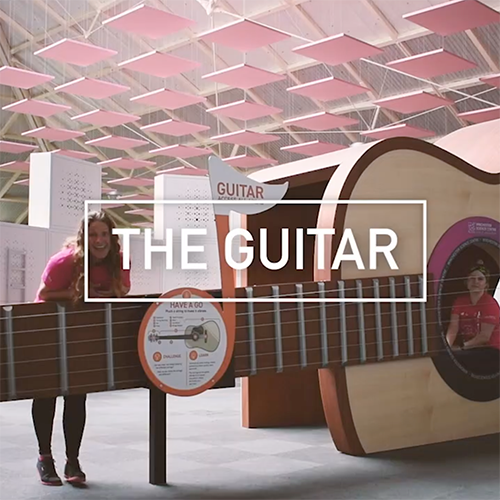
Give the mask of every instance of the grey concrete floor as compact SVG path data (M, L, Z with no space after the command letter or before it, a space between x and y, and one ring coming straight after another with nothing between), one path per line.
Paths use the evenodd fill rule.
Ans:
M148 483L148 392L142 389L88 395L88 419L80 461L88 477L86 489L76 489L66 484L60 488L40 485L35 468L37 455L36 444L31 422L31 401L0 403L0 500L79 499L274 499L361 499L452 500L468 499L487 500L500 499L499 442L498 435L378 454L367 459L342 455L336 450L326 428L274 429L243 429L240 424L240 388L209 391L193 398L168 398L168 487L153 486ZM62 401L59 397L53 443L54 453L60 474L64 466L64 448L61 423Z

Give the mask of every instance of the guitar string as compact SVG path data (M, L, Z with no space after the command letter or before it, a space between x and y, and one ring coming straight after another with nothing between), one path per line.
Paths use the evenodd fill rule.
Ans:
M310 304L304 303L304 310L317 309L319 304L324 304L327 309L333 307L339 307L339 303L351 306L361 304L358 302L351 302L347 300L355 297L348 297L346 301L325 303L321 302ZM28 319L31 320L44 317L55 317L60 315L57 311L52 313L32 314L16 315L12 315L12 320ZM70 316L76 313L80 314L83 313L89 314L106 313L106 308L88 311L66 311L66 316ZM274 303L269 303L260 305L268 308L264 311L254 311L254 316L261 314L268 314L274 312ZM296 302L289 302L290 306L285 307L280 303L280 312L291 311L297 311L300 307L292 307ZM447 292L439 294L429 294L428 299L436 296L445 297L449 295L459 295L459 292ZM244 312L239 312L235 314L236 317L243 316L248 316L248 311ZM139 310L144 310L144 315L148 307L137 306L132 309ZM400 308L406 306L406 302L400 302L395 305ZM421 303L417 302L407 302L417 308ZM79 325L73 326L71 325L66 328L89 326L97 326L95 325ZM382 307L387 307L391 302L380 303ZM395 297L402 299L410 299L415 297ZM439 307L426 308L427 311L431 311ZM375 302L366 302L362 305L375 304ZM112 314L120 310L122 309L112 309ZM43 330L28 330L31 331L44 331ZM133 308L127 308L128 311ZM216 298L213 302L217 302ZM367 298L374 298L372 297L364 297ZM5 333L0 331L0 334ZM137 321L142 321L142 317L141 319ZM425 301L423 304L427 304Z
M141 303L129 306L113 308L113 302L109 302L112 306L112 312L124 310L147 309L153 304L145 304ZM12 317L19 319L32 319L41 317L58 316L59 312L27 314ZM28 306L26 305L57 303L57 301L36 303L32 302L14 304L4 304L0 305L1 309ZM66 311L67 315L98 312L105 312L104 308L89 310L72 310ZM315 286L315 290L303 292L302 296L318 295L317 282L304 282L298 284ZM439 282L445 282L466 279L459 276L459 278L448 278L444 280L427 280L428 284ZM338 288L330 289L326 287L334 282L329 281L320 283L325 283L325 295L338 292ZM294 286L295 284L286 283L277 285L257 285L250 288L255 289L263 287L278 286L282 287L287 286ZM278 298L298 298L298 293L288 293L286 294L280 294ZM346 294L352 291L356 292L358 287L348 287L343 290ZM407 286L404 283L395 283L396 292L399 288ZM265 295L253 297L267 299L275 297L271 295ZM379 289L390 287L390 284L380 284ZM428 298L446 294L437 294L427 294ZM419 284L413 280L410 284L414 287ZM420 297L403 297L396 298L422 298ZM236 315L245 315L248 313L236 313ZM217 303L217 298L214 297L213 303ZM387 277L374 279L387 279ZM381 297L383 298L390 299L390 297ZM346 299L351 298L357 297L346 297ZM369 287L365 285L364 289ZM67 302L58 302L65 304ZM370 289L373 284L369 285ZM372 297L363 297L366 298L374 298ZM455 292L447 292L451 294Z

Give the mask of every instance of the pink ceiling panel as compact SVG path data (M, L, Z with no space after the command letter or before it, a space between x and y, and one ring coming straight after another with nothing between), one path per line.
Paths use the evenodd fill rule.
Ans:
M79 66L86 67L109 58L116 55L116 51L87 43L68 39L64 39L37 51L33 54L42 57Z
M184 159L192 157L207 155L211 154L213 152L209 149L203 148L199 148L187 146L176 144L178 145L174 145L156 149L149 151L149 153L164 156L180 158Z
M454 101L449 99L443 98L433 94L423 91L419 91L408 94L382 99L374 102L378 106L396 111L404 114L411 113L452 105Z
M148 141L138 139L134 139L126 137L116 136L109 135L88 141L84 144L100 147L104 147L116 149L121 150L125 150L134 148L142 146L148 144Z
M151 186L155 184L153 179L142 178L138 177L136 178L128 177L126 178L122 178L108 181L108 185L109 184L113 186L119 185L128 186L142 187Z
M135 227L153 228L155 223L151 222L143 221L145 222L138 222L131 224Z
M38 148L38 145L19 143L0 140L0 152L17 154L19 153L23 153L32 151Z
M23 100L13 103L2 108L4 110L12 112L32 115L46 118L72 109L70 106L67 106L38 100L24 99Z
M29 173L30 166L29 162L17 161L13 161L11 162L5 163L0 165L0 170L4 170L18 172L22 172Z
M471 69L477 66L474 62L466 60L443 49L439 49L433 51L390 62L386 65L408 74L423 78L431 78L437 76Z
M443 36L475 28L489 24L500 22L500 14L493 9L476 0L454 0L446 3L428 8L404 15L403 18Z
M106 187L102 187L101 190L103 194L109 194L116 193L116 189L114 188Z
M458 114L458 116L470 122L476 123L487 122L485 121L495 120L500 118L500 106L496 106L475 111L471 111Z
M281 41L290 37L290 35L260 24L256 22L244 19L210 31L201 35L200 38L210 42L222 45L244 52L252 51L252 50Z
M479 79L484 83L485 83L489 85L495 86L500 88L500 74L496 74L498 75L492 75L487 77L481 78Z
M192 176L208 176L208 170L195 168L178 167L176 168L162 170L157 172L158 175L162 174Z
M25 89L29 89L52 80L56 77L53 76L23 69L6 66L0 67L0 84L12 87Z
M152 195L140 194L126 194L128 195L124 195L118 196L118 199L123 200L150 200L154 199L150 196Z
M270 72L245 64L241 64L229 68L202 76L202 78L224 84L233 87L244 89L248 89L286 79L286 76Z
M101 80L83 77L59 86L55 88L55 91L97 99L101 99L108 98L113 96L130 90L130 87L125 86Z
M152 51L121 63L118 66L122 68L136 71L161 78L165 78L195 69L201 65L199 62L185 59L175 56L158 52L159 51Z
M72 150L65 150L59 149L51 152L53 153L78 159L85 160L96 157L96 154Z
M128 123L140 120L140 116L133 115L102 110L96 110L72 117L71 119L99 126L110 127L114 127Z
M17 181L14 182L15 185L29 186L29 178L25 179L24 179Z
M179 137L184 135L193 134L209 130L210 126L207 126L189 122L185 122L171 119L141 127L141 130L165 134Z
M238 131L211 137L212 141L248 146L266 143L271 142L278 141L282 138L278 135L265 134L244 130L240 130L242 131Z
M152 161L140 160L133 159L129 158L116 158L108 160L97 163L103 167L113 167L125 169L132 169L143 168L151 166L151 167L156 165L156 163Z
M366 136L378 140L396 137L428 138L436 135L434 131L429 130L416 127L405 124L398 124L398 125L387 127L366 131L361 133L362 136Z
M262 166L267 165L274 165L278 163L276 160L269 158L264 158L257 156L240 155L222 159L224 162L234 167L243 168L253 168Z
M73 130L69 130L56 128L45 127L41 127L36 129L28 131L22 133L23 136L44 139L51 141L63 141L72 139L84 136L85 134L81 132Z
M340 150L347 147L342 145L337 144L320 142L319 140L309 142L300 144L296 144L291 146L286 146L281 148L282 151L288 151L309 156L313 156L320 155Z
M292 125L312 130L320 131L327 130L353 125L359 123L359 121L345 116L336 115L326 112L320 112L318 113L286 120L282 123L288 126Z
M329 77L327 78L311 82L288 88L287 91L323 101L330 101L363 93L369 91L368 88L358 85L333 77Z
M361 58L365 58L383 53L381 49L345 34L338 34L321 40L297 47L292 51L301 55L332 65L337 65L356 60Z
M143 4L128 10L104 21L102 24L106 26L152 39L158 39L196 24L192 20L169 13L163 10L156 9Z
M198 96L166 89L159 89L154 91L131 98L130 101L171 110L207 101L205 97Z
M135 209L127 211L125 211L126 214L137 215L153 216L154 215L154 211L153 209L149 209L141 208L139 209Z
M236 119L243 120L250 120L280 113L284 110L280 108L259 104L258 104L244 100L239 101L216 107L206 110L212 114L225 116Z

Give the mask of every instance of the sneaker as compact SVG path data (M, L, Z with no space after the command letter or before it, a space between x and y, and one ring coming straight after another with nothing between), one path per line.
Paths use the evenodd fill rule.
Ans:
M39 473L42 484L52 486L61 486L62 482L56 471L54 459L50 456L40 456L37 462L37 469Z
M66 464L64 472L64 476L67 482L77 484L86 482L86 474L82 471L78 459L70 462L68 461Z

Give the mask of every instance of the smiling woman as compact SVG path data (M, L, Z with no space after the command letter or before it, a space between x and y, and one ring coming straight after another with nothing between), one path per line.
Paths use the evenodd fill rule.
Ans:
M91 212L86 220L82 220L76 237L67 241L62 249L50 258L42 275L41 283L35 301L40 302L55 300L71 300L75 303L83 299L84 279L89 279L89 296L100 297L125 296L130 288L130 269L123 270L122 257L118 236L112 234L114 223L105 212ZM86 394L76 394L64 397L63 426L67 460L64 471L65 480L72 483L84 483L87 477L81 469L78 458L86 420ZM55 486L63 484L56 471L51 449L52 434L56 403L56 398L34 398L32 406L32 416L39 449L39 457L37 467L42 484ZM89 277L84 276L85 224L88 236Z

